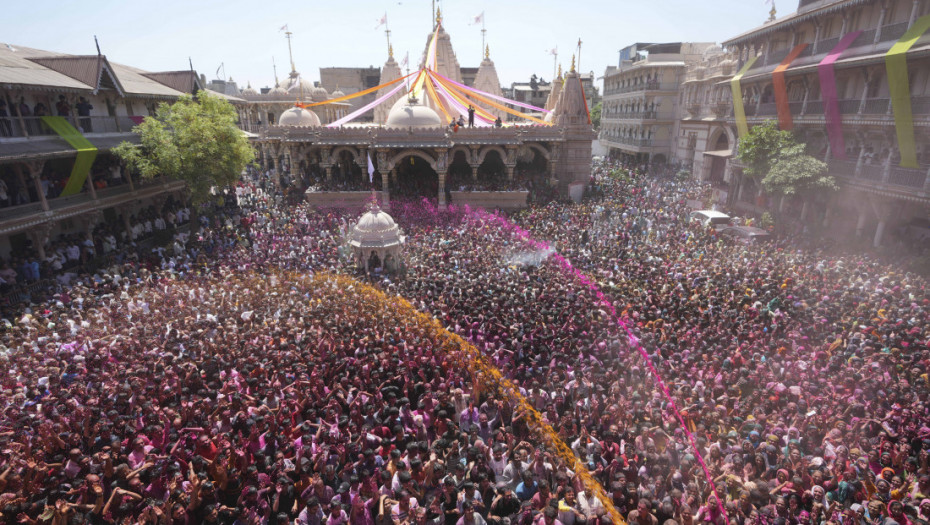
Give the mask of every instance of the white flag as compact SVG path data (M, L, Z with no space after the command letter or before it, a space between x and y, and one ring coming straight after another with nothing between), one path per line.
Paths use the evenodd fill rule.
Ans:
M400 64L399 67L402 68L406 67L408 65L409 61L409 52L407 52L404 58Z
M557 56L558 54L557 48L552 48L549 52L550 55Z
M286 24L280 28L279 31L288 31L288 25Z
M385 25L387 24L387 20L386 13L379 19L378 25L376 25L375 29L377 29L383 25Z
M16 49L8 43L5 43L6 47L12 52L16 52Z
M475 17L474 17L473 21L468 25L474 25L485 22L484 21L484 11L481 11L483 12Z
M369 179L370 183L373 183L373 174L375 170L370 156L370 152L368 152L367 155L367 159L368 169Z

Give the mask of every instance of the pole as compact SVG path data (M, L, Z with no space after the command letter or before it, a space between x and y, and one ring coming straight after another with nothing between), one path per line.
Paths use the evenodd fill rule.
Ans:
M432 30L435 31L436 25L436 11L435 0L432 0L432 17L431 15Z
M482 41L481 52L484 53L486 49L485 42L485 35L486 33L484 17L484 13L482 11L481 19L482 17L482 27L481 31L482 35Z
M292 68L292 72L297 70L296 69L293 60L291 41L291 38L292 32L288 31L286 33L286 37L288 41L289 55L290 61Z
M386 25L386 30L385 30L388 47L389 51L391 48L390 35L391 31L387 28L387 22Z
M556 70L558 58L558 54L557 52L552 56L554 56L553 63L553 77L552 75L553 81L556 77Z
M578 70L580 73L581 69L581 51L582 41L579 37L578 44Z

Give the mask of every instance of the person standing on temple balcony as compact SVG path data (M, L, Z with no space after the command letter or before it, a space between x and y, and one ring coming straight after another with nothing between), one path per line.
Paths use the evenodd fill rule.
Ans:
M81 116L80 123L83 132L87 133L92 132L92 122L90 118L90 111L94 108L84 97L80 97L79 101L76 105L76 109L80 118Z
M468 127L474 127L475 109L473 105L469 105L468 110Z

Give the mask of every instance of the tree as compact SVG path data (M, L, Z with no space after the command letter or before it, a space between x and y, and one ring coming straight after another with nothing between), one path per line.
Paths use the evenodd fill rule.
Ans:
M602 102L600 101L594 105L590 112L590 117L592 126L595 130L599 129L600 125L602 109Z
M762 184L767 192L779 195L790 196L800 192L804 193L817 190L834 190L839 189L833 176L827 175L827 164L809 155L804 153L804 145L797 144L781 151L779 156L774 162L769 172L762 180Z
M769 193L783 196L787 196L819 190L836 190L838 187L834 178L827 174L827 164L805 153L805 144L798 143L791 131L779 131L776 121L768 121L763 124L752 128L749 134L739 139L738 150L738 158L743 165L745 173L761 181L763 188Z
M159 105L154 117L147 118L132 130L141 137L139 146L125 141L113 149L113 153L123 160L128 168L137 173L144 179L166 176L185 181L193 203L200 204L210 198L212 188L225 186L235 183L244 169L254 159L254 152L247 139L236 125L236 111L228 101L200 90L196 98L188 95L181 96L174 104L163 103Z
M744 166L744 173L755 178L760 178L766 176L782 150L796 143L791 132L779 130L775 121L767 121L761 125L753 127L749 134L739 139L737 157Z

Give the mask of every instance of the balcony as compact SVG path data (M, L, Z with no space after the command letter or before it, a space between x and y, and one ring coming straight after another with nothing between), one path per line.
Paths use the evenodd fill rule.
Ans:
M84 134L129 133L143 117L117 116L92 116L88 117L75 117L68 121ZM57 136L55 132L43 123L40 117L17 117L0 117L0 141L7 141L11 139L24 139L36 137Z
M678 91L678 84L670 83L646 82L648 83L617 87L605 90L605 96L619 94L650 91Z
M840 39L839 37L834 37L819 41L816 46L814 53L819 54L827 53L833 49L838 43Z
M924 166L916 169L893 166L887 168L882 164L858 164L854 161L831 160L828 165L828 172L833 176L850 181L875 187L881 187L893 190L905 191L913 195L913 190L923 190L930 182L930 166Z
M899 23L882 26L880 35L881 41L898 40L905 34L908 28L908 21Z

